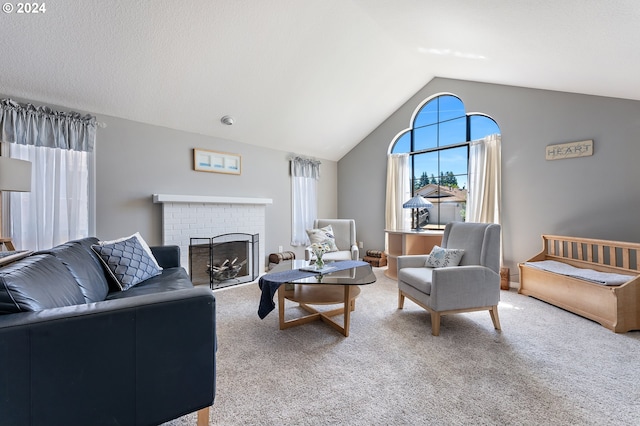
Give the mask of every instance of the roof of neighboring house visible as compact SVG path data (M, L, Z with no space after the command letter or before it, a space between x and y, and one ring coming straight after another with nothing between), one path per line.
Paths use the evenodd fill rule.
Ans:
M416 190L416 193L424 197L433 203L458 202L466 202L467 198L467 189L463 189L443 186L436 184L428 184Z

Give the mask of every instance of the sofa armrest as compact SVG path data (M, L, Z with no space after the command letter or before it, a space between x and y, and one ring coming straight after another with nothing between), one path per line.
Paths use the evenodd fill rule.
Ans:
M150 247L151 250L159 265L164 268L180 267L180 247L176 245L168 245L166 246L154 246Z
M359 249L357 244L353 244L350 249L351 251L351 259L354 260L358 260L359 258Z
M215 298L208 288L199 287L188 289L32 312L0 316L0 365L9 366L0 377L0 411L6 424L159 424L180 416L212 405L215 393Z

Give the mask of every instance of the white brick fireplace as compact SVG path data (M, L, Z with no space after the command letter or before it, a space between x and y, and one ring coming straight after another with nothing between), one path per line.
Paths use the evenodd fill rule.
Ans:
M265 271L265 230L266 206L272 203L272 199L260 198L204 196L153 194L153 202L162 204L162 236L164 245L179 245L181 252L181 263L188 271L189 267L189 252L190 238L208 238L229 233L259 234L259 274Z

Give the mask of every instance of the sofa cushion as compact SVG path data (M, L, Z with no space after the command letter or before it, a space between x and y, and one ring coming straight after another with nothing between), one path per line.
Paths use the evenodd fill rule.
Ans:
M318 244L326 244L329 248L328 252L334 252L339 250L335 242L335 239L332 227L330 224L322 228L312 229L307 229L306 231L310 240L311 244L317 243Z
M84 297L86 302L96 302L105 300L109 290L109 282L103 268L100 260L92 250L91 245L95 244L99 241L95 238L86 238L81 240L71 241L48 250L38 252L51 254L62 262L71 273L77 282Z
M435 245L426 260L425 266L433 268L447 267L451 267L458 266L463 256L465 251L462 249L450 249L442 248L436 245Z
M132 236L128 239L108 244L100 244L92 245L92 248L102 262L105 268L118 285L121 290L127 290L137 284L161 273L161 271L152 257L144 248L136 236Z
M144 296L164 292L192 288L194 287L186 270L182 267L164 268L161 274L148 279L125 291L112 292L107 297L108 300L124 298L136 296Z
M431 292L432 276L433 268L421 267L413 268L409 267L399 269L398 274L398 280L403 282L426 294L430 294Z
M0 314L41 311L45 309L76 305L85 303L85 299L74 277L64 264L52 255L44 254L36 254L9 265L0 269Z

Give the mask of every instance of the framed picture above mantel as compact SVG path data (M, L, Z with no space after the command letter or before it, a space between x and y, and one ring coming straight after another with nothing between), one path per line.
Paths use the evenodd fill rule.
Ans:
M198 171L231 174L241 175L241 156L237 154L228 153L208 150L195 148L193 151L194 159L194 170Z

